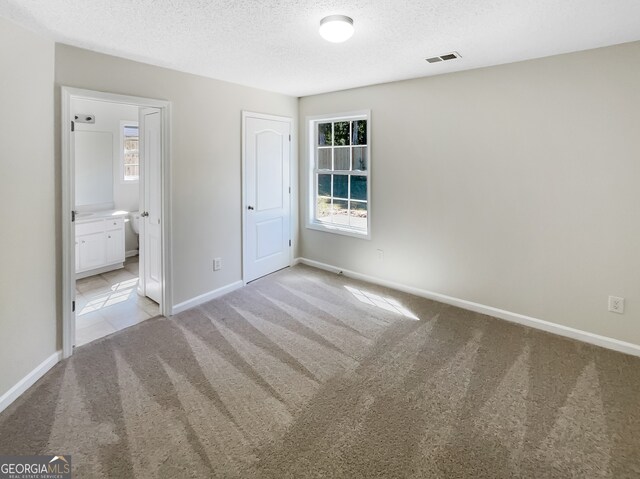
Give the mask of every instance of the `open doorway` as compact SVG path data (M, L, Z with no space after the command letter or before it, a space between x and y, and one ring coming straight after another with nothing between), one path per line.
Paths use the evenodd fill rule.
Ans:
M80 346L168 311L167 298L168 228L163 227L168 220L166 177L165 171L168 151L168 103L154 100L63 88L63 124L69 125L68 131L63 131L63 205L69 214L63 210L63 296L63 348L65 356L70 356L74 346Z

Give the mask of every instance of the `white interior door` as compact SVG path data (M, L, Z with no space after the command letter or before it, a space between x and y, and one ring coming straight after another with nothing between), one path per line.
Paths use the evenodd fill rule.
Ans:
M290 265L290 146L291 120L263 115L244 113L244 120L244 223L245 238L243 263L244 267L244 281L248 282Z
M162 293L162 285L163 277L162 273L161 208L161 110L153 108L145 108L140 110L139 124L140 128L139 148L142 161L140 167L141 196L140 261L140 286L143 294L160 304Z

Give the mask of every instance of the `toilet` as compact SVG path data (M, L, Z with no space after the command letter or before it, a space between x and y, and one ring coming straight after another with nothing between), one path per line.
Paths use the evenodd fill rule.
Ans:
M140 212L135 211L137 212L130 212L131 226L136 235L139 235L139 230Z

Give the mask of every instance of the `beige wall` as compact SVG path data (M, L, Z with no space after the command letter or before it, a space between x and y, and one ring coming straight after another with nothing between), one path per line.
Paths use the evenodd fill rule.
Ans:
M303 98L299 110L301 138L305 138L305 116L368 109L372 109L372 241L368 241L305 229L305 201L301 205L301 256L395 282L491 306L626 341L640 343L640 42L519 63ZM607 312L608 294L627 298L624 316ZM301 140L301 198L306 199L307 149ZM377 261L376 249L384 250L384 261Z
M0 396L56 351L56 243L53 137L54 98L53 81L55 44L0 18L0 208L3 226L0 231Z
M295 98L174 71L58 44L56 48L55 87L66 86L172 101L171 173L173 264L173 304L183 302L241 279L241 110L247 110L291 117L297 125L297 99ZM212 269L213 257L222 257L223 269L214 273ZM294 151L294 165L298 162Z
M51 43L0 18L0 80L1 208L7 228L2 229L0 304L0 395L58 349L61 281L59 104L53 109L61 85L168 100L172 102L172 218L174 303L179 303L241 279L241 113L242 109L293 117L305 132L304 116L371 108L372 112L372 218L373 238L367 241L300 228L299 255L374 276L640 344L640 140L640 42L509 65L297 99L64 46ZM605 310L609 293L628 298L626 314L617 316ZM301 141L300 187L306 190L306 148ZM224 269L213 273L211 261L222 256ZM377 260L376 249L384 250L384 261Z

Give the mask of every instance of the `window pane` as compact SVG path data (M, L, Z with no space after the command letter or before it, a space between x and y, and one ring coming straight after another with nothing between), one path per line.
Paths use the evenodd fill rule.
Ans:
M319 123L318 126L318 145L322 146L327 145L332 145L332 134L331 129L332 123Z
M320 169L328 169L328 170L332 169L331 160L331 156L332 148L322 148L318 150L318 163L317 168Z
M124 148L126 152L131 151L138 151L138 137L129 137L125 139L124 144Z
M316 205L316 219L320 221L331 222L331 199L327 198L318 197Z
M352 145L367 145L367 120L357 120L352 122Z
M334 155L335 159L334 170L351 170L350 163L350 153L349 148L334 148Z
M338 122L334 123L334 132L335 136L334 141L335 139L334 145L350 145L349 136L349 122L347 121L345 122Z
M124 139L123 144L123 179L127 181L137 181L139 177L139 131L137 126L125 125L123 128Z
M331 175L323 174L318 175L318 196L331 196Z
M125 179L138 179L139 173L139 166L137 165L125 165L124 168L124 173Z
M350 218L350 226L363 229L367 229L367 224L368 208L367 203L351 202L351 206L349 218Z
M333 205L333 223L346 226L349 225L348 206L348 202L345 200L334 200Z
M367 176L354 176L356 175L350 177L351 181L351 199L360 200L367 200Z
M343 198L348 199L348 175L333 175L333 198Z
M367 151L367 147L355 147L351 150L353 150L353 170L366 171L368 168Z
M137 154L125 153L124 162L125 165L134 165L139 164L139 158L137 152L135 153Z

